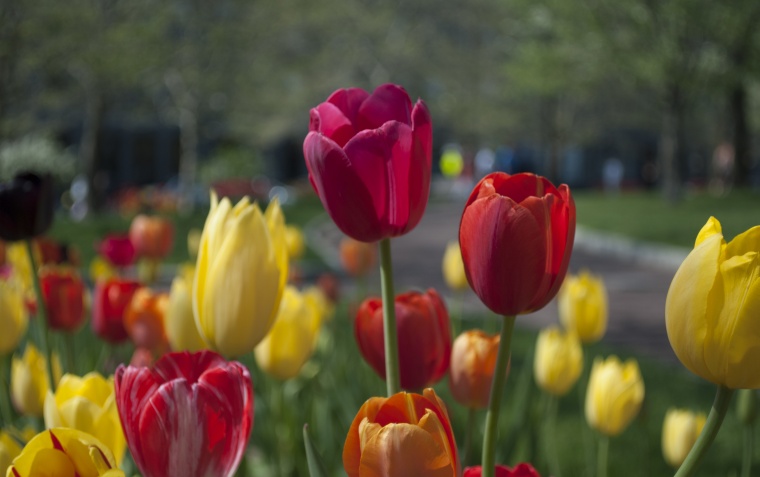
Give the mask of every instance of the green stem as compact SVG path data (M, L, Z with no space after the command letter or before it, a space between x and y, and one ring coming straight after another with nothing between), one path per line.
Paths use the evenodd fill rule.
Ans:
M383 312L383 320L385 355L387 394L391 396L401 391L398 350L398 341L395 311L395 299L393 283L391 255L390 240L387 238L380 241L381 266L381 288Z
M684 477L692 475L695 471L700 460L706 453L717 434L727 412L731 398L735 391L719 384L713 405L700 435L681 466L676 473L674 477Z
M751 472L753 457L754 426L751 424L745 424L743 434L743 457L742 462L741 477L751 477Z
M597 477L607 477L608 467L609 441L609 437L605 435L600 435L598 452L597 457Z
M2 424L0 427L7 428L11 426L12 422L12 415L10 397L10 385L8 369L10 364L10 355L3 356L0 360L0 410L2 418Z
M461 462L463 466L467 466L471 457L472 449L473 433L475 425L476 409L471 406L468 410L467 424L466 425L465 434L464 445Z
M516 316L504 316L502 326L496 364L492 381L488 410L486 417L482 456L482 477L494 477L495 471L495 456L496 434L502 394L506 378L506 373L510 355L510 348Z
M551 474L554 477L560 477L560 472L559 459L556 444L556 426L558 407L558 400L556 396L547 393L547 401L546 424L545 422L546 432L544 437L545 441L544 444Z
M77 374L76 363L76 357L74 352L75 348L75 345L73 332L69 332L63 331L63 345L66 349L65 352L67 359L67 373Z
M26 242L26 248L32 271L32 275L37 303L37 315L36 320L39 331L40 343L40 351L45 357L47 365L47 378L50 391L55 393L56 388L56 384L53 377L53 368L52 351L48 343L47 312L39 277L39 273L33 251L32 240L28 239Z

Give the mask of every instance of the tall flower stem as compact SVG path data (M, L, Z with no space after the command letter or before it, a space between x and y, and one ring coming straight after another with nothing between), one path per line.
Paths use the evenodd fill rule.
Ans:
M12 423L12 415L10 397L10 385L8 369L10 365L10 355L0 357L0 409L2 420L2 427L10 427Z
M728 410L729 404L734 392L735 391L719 384L717 391L712 407L702 431L694 445L681 466L676 473L674 477L683 477L690 476L695 472L699 462L706 453L717 434Z
M503 390L506 379L506 373L510 357L510 349L516 316L504 316L502 326L496 364L493 377L485 426L482 455L482 477L494 477L495 471L495 451L497 426Z
M750 477L752 465L754 449L753 445L754 443L754 428L753 424L747 425L745 423L743 433L743 453L741 473L741 477Z
M552 477L560 477L560 472L559 457L557 451L556 428L558 409L558 397L547 393L546 397L547 399L546 420L545 424L546 432L544 436L544 446Z
M467 424L466 425L465 434L464 445L461 462L463 466L467 466L471 457L472 451L472 446L473 434L475 425L476 409L471 406L468 410Z
M40 349L45 357L47 365L47 378L50 390L54 393L56 389L56 384L53 377L53 373L52 350L49 345L48 340L47 317L47 312L43 294L39 277L39 273L33 251L32 241L29 238L26 242L26 250L32 270L32 275L37 303L37 313L36 320L39 332L40 344Z
M607 477L608 473L608 466L609 444L609 437L605 435L600 435L598 452L597 457L597 477Z
M389 237L380 241L381 269L381 289L383 313L383 324L387 393L389 397L401 391L398 350L398 338L395 313L395 298L393 280L390 241Z

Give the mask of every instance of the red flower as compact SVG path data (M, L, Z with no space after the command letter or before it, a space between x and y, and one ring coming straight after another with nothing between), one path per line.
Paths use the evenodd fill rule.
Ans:
M521 463L512 469L503 465L497 465L495 469L495 477L541 477L539 473L528 463ZM463 477L481 477L482 470L480 465L475 467L469 467L464 470Z
M430 186L432 155L432 125L429 113L421 99L413 107L407 92L399 85L385 84L378 87L371 95L359 88L337 90L324 102L311 110L309 132L304 142L303 149L310 180L323 205L333 220L344 233L362 242L371 242L408 233L417 225L426 207Z
M575 206L568 187L564 184L557 188L543 177L527 173L513 175L497 172L486 176L476 185L467 202L461 219L459 237L467 279L479 298L494 312L503 315L514 315L532 312L544 307L556 294L565 276L571 254L575 230Z
M77 330L83 323L85 319L84 306L84 297L85 289L82 280L74 270L66 267L46 267L40 270L40 279L42 292L47 312L48 324L51 329L70 332Z
M140 282L117 279L111 279L105 282L100 282L95 285L94 296L92 327L95 334L106 341L112 343L119 343L125 340L128 336L124 323L125 312L134 294L141 286Z
M107 235L101 242L98 248L99 253L113 265L119 267L126 267L133 264L136 258L137 252L129 236L130 235Z
M158 217L151 217L144 215L138 215L132 221L129 232L130 239L136 251L139 256L154 260L158 260L164 258L171 251L173 244L173 227L171 222L164 218Z
M397 296L395 302L398 336L400 376L401 388L415 390L432 385L443 377L449 368L451 351L451 333L448 313L442 300L433 288L424 293L413 291ZM385 379L385 360L382 301L379 297L370 297L361 304L355 322L355 335L360 351L365 359L381 378Z
M253 388L248 370L241 363L225 361L219 354L206 350L195 353L181 352L167 354L157 361L153 368L120 365L115 374L115 398L130 451L140 472L146 477L194 476L210 475L224 477L233 475L242 458L253 425Z

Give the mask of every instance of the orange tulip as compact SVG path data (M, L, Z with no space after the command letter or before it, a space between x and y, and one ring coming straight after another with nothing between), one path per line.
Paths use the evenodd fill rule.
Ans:
M499 335L490 335L480 330L468 330L460 334L454 341L451 356L449 387L455 400L461 404L470 408L478 409L487 407L490 398L491 384L493 378L500 339Z
M165 218L142 215L138 215L133 220L130 226L129 232L129 236L136 251L139 256L154 260L158 260L162 259L171 252L173 244L173 227L171 222Z
M388 398L374 397L365 402L354 419L345 442L343 453L344 468L349 477L455 477L461 474L454 436L445 406L432 389L426 389L423 395L401 392Z
M134 294L124 313L124 327L137 348L148 348L155 353L161 354L167 350L169 345L165 331L164 321L168 305L169 297L168 293L155 293L146 286L137 290Z
M340 243L340 256L341 262L346 272L353 277L358 277L366 275L375 265L377 260L377 247L375 243L369 243L361 242L349 237L345 237Z

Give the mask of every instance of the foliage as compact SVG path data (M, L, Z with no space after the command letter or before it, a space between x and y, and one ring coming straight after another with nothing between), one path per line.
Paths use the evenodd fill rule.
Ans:
M76 164L75 157L60 148L58 144L50 139L42 136L31 135L0 146L0 180L9 180L18 173L24 171L31 171L41 173L49 173L62 182L68 182L73 178L76 172Z
M217 181L241 177L252 178L261 174L263 170L263 162L257 151L241 147L227 147L218 151L210 158L201 164L198 177L200 182L206 186L210 185Z

